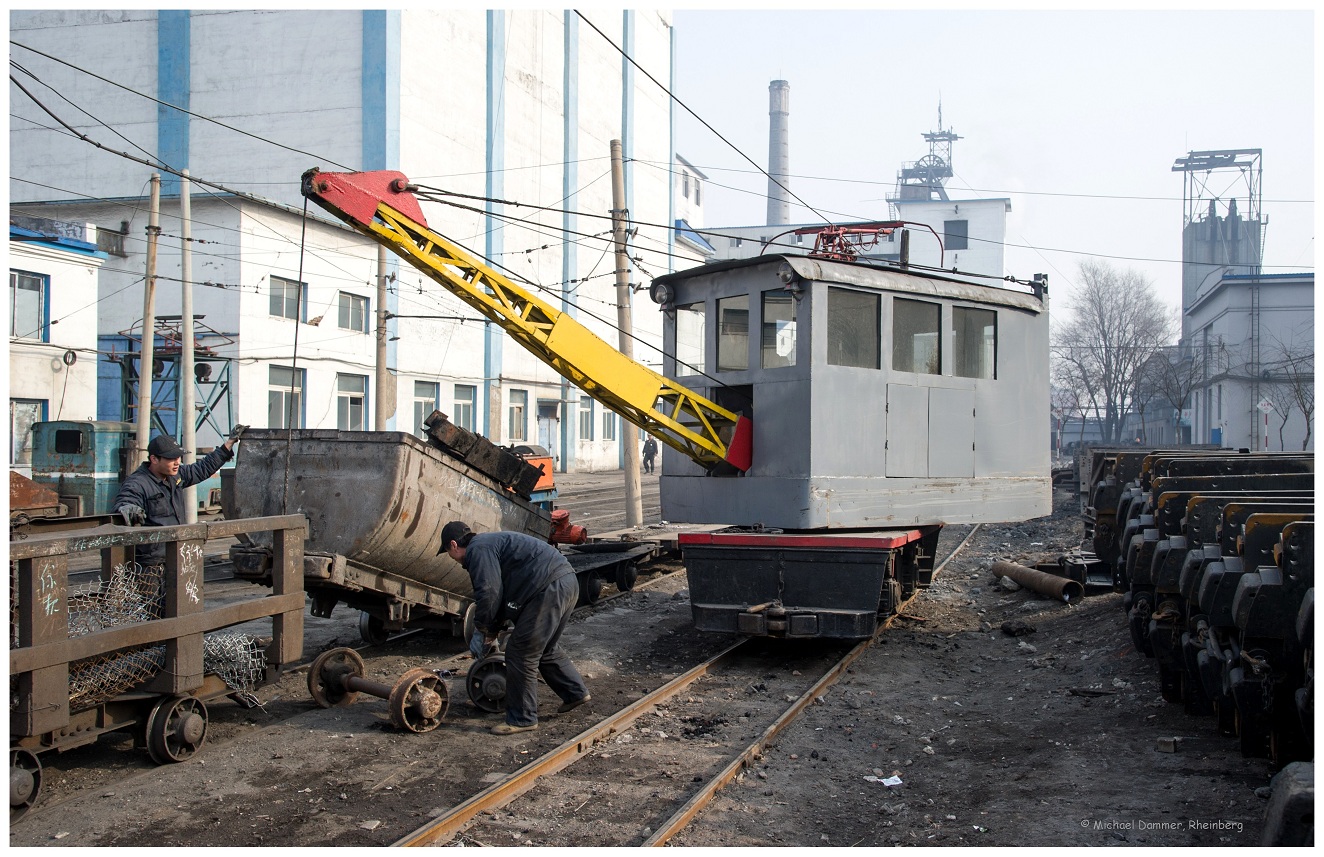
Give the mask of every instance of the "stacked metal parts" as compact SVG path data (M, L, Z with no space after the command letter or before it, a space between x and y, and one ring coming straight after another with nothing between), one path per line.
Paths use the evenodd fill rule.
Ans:
M1239 739L1244 756L1271 758L1277 766L1313 759L1313 569L1314 453L1249 453L1245 451L1181 449L1153 451L1131 449L1093 449L1085 472L1087 536L1099 562L1111 570L1115 589L1126 594L1123 603L1135 649L1156 662L1163 697L1192 713L1212 715L1221 734Z

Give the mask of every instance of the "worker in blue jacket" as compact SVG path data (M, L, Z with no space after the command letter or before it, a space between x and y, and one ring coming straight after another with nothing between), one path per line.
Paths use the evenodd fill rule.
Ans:
M211 477L222 465L233 457L233 446L247 426L237 425L227 440L199 462L180 466L183 450L171 436L159 435L151 440L148 447L148 459L124 480L112 504L112 508L123 517L127 525L167 526L185 523L186 503L183 489L197 484ZM165 549L161 544L139 545L136 549L136 560L143 565L158 565L164 561Z
M518 532L473 533L463 521L453 521L442 527L442 550L467 570L473 583L476 635L475 656L495 646L499 629L505 620L512 620L515 628L506 642L506 721L491 728L494 734L507 735L538 728L537 677L539 673L562 701L557 713L567 713L592 699L578 670L557 644L578 599L579 587L573 568L553 545Z

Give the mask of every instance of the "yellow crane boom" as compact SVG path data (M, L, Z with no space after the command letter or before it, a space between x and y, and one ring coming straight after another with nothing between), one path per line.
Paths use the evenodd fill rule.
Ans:
M461 246L430 229L405 175L395 171L336 173L311 169L302 176L302 194L362 233L383 244L468 304L592 398L711 471L747 471L752 458L752 424L748 417L738 415L620 353L577 320L532 294Z

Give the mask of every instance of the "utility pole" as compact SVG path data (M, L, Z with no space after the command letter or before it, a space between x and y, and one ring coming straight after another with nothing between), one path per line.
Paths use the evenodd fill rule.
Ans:
M196 460L195 401L194 389L195 341L194 328L191 239L191 205L189 172L186 168L182 173L180 184L181 232L181 357L178 375L178 414L183 452L183 464L193 464ZM197 523L197 486L189 486L183 490L185 505L185 523Z
M629 259L626 244L626 207L622 147L619 139L610 142L613 202L612 216L616 266L615 271L617 302L617 323L619 331L619 351L627 357L633 357L632 339L631 294L629 279ZM624 445L624 466L626 501L626 526L633 528L643 524L638 429L633 423L622 420L621 441Z
M136 413L136 443L139 461L146 460L151 428L151 410L154 355L155 299L155 287L158 239L160 234L159 219L160 197L160 173L153 173L150 180L150 198L146 268L144 291L143 328L139 362L138 394Z
M386 431L388 411L386 394L389 375L387 368L387 313L386 306L387 284L386 248L379 244L377 251L376 339L374 415L374 431Z

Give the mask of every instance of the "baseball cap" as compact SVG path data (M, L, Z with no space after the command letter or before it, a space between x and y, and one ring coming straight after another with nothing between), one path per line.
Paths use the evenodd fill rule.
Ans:
M164 459L177 459L183 457L183 450L173 438L167 435L158 435L151 440L148 447L148 454Z
M439 554L445 553L450 542L459 540L471 531L468 525L461 521L453 521L446 524L441 531L441 542L438 553Z

